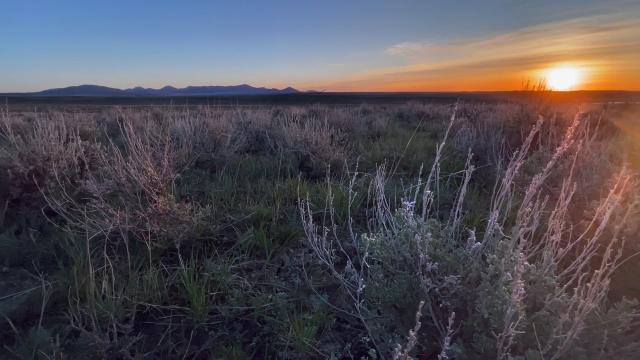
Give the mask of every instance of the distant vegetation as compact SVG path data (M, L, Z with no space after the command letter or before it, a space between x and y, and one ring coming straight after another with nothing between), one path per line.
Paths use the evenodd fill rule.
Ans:
M185 107L68 109L64 111L3 111L0 117L0 330L3 357L49 359L239 359L262 358L295 359L637 359L640 354L640 290L637 285L640 215L639 144L621 127L614 111L523 103L427 104L410 103L397 105L256 107L248 108Z

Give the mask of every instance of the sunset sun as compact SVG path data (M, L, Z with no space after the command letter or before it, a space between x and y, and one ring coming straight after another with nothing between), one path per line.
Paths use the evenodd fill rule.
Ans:
M571 67L562 67L560 68L554 68L549 71L546 77L547 84L551 90L558 91L564 91L573 90L579 81L579 72L577 68Z

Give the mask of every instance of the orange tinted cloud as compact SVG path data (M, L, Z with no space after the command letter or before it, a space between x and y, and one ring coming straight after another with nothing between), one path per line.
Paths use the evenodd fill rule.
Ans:
M342 91L428 91L515 90L522 89L525 79L536 81L544 77L548 69L557 66L571 66L579 69L582 75L576 89L592 90L599 89L617 89L640 90L640 18L629 15L601 15L539 25L488 37L442 42L404 42L392 45L383 51L381 55L405 60L408 65L375 69L345 77L309 85L311 87Z

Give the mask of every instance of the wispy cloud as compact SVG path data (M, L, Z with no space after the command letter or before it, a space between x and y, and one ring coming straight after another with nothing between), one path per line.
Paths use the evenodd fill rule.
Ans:
M586 74L582 88L640 88L640 18L633 12L623 14L594 16L538 25L500 34L489 36L441 42L403 42L392 45L382 51L380 55L403 59L408 65L377 69L355 75L341 81L336 81L325 87L349 90L364 87L385 90L411 89L416 90L460 90L501 88L508 89L518 89L525 77L534 78L541 76L543 69L555 64L569 63L584 69Z
M393 56L410 57L421 56L426 54L435 49L436 48L428 43L421 42L417 42L405 41L388 47L385 51L386 54Z

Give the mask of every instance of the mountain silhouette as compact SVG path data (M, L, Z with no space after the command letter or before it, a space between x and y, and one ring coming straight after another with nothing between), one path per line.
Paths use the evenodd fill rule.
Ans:
M206 96L229 95L264 95L291 94L300 93L297 89L290 87L282 89L259 87L255 87L245 84L240 85L224 86L189 86L182 88L178 88L171 86L166 86L159 89L136 87L128 89L120 89L97 85L83 85L60 88L49 89L37 92L27 93L21 95L44 96L94 96L98 97L102 96L107 97L136 96Z

